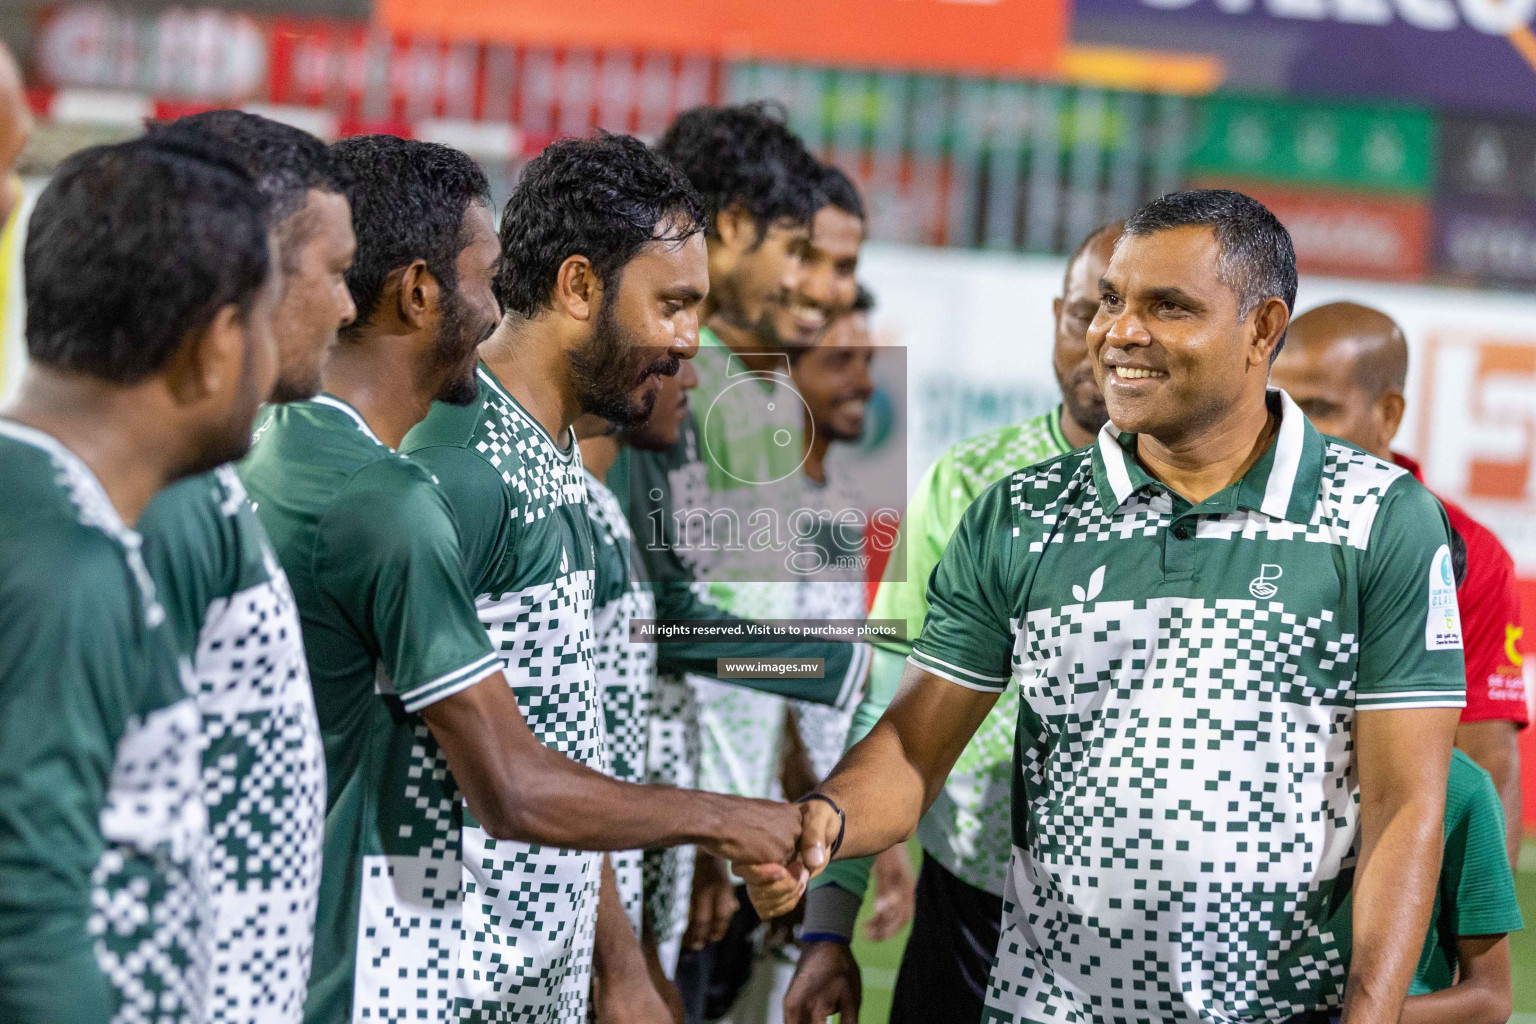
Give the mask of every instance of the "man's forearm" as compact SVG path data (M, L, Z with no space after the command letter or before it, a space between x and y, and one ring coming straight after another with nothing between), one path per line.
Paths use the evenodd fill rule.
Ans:
M1511 721L1496 720L1464 723L1457 728L1456 745L1488 772L1498 793L1505 817L1507 849L1512 867L1517 867L1520 846L1523 835L1519 742L1518 726Z
M868 684L864 695L854 714L846 743L849 748L866 737L892 701L898 689L905 666L905 656L883 647L875 647ZM834 863L814 882L813 889L818 890L828 885L838 886L857 903L862 901L874 863L873 858L851 858ZM832 930L852 934L851 922ZM808 898L808 913L818 900L813 892ZM834 895L833 901L844 903L849 902ZM838 918L846 916L840 912Z
M444 755L472 816L492 837L587 850L608 851L694 844L753 863L784 860L793 851L797 815L787 806L696 791L621 783L544 746L527 727L510 689L499 674L424 709L421 713Z
M1378 841L1363 853L1354 886L1352 953L1341 1024L1398 1024L1401 1011L1427 933L1442 856L1443 798L1407 801L1394 809L1381 827Z
M637 979L650 979L643 951L624 909L610 858L606 854L603 858L595 934L593 970L599 985L633 984Z
M850 749L819 790L845 811L846 823L840 859L874 855L914 835L920 819L936 797L962 751L995 704L999 693L965 688L908 663L896 697L866 737Z

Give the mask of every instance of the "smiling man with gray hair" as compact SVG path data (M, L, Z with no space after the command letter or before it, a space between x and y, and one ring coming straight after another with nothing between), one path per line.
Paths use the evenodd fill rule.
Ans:
M909 837L966 743L1005 688L1019 687L1012 855L984 1020L1025 1024L1324 1021L1341 1008L1345 1024L1397 1022L1433 904L1448 764L1464 686L1460 628L1446 518L1437 501L1403 469L1321 435L1282 392L1267 389L1269 364L1284 338L1295 296L1294 252L1287 232L1263 205L1238 193L1208 190L1165 195L1132 216L1102 278L1087 345L1111 418L1094 445L1014 473L985 491L967 512L929 581L930 608L897 699L803 807L801 866L816 873L830 857L868 855ZM792 906L804 876L793 868L749 870L752 897L766 917Z

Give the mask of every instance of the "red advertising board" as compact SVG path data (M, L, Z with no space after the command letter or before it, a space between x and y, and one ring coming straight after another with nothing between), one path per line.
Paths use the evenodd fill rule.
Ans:
M1349 191L1284 187L1250 181L1201 179L1193 186L1230 188L1252 196L1270 208L1291 233L1302 273L1397 280L1419 280L1425 276L1428 265L1432 219L1430 208L1420 200Z
M830 0L625 0L566 0L560 4L538 0L379 0L376 10L381 24L392 32L525 44L697 51L743 58L779 58L826 64L1006 74L1045 74L1053 71L1067 31L1067 0L866 0L857 4Z

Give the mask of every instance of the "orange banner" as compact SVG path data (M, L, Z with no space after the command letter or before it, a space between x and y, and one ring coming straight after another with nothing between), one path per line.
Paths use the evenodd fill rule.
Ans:
M842 65L1029 75L1053 74L1067 31L1067 0L769 0L533 0L379 0L375 8L384 26L394 32L494 42L609 48L622 47L715 53L733 58L773 58Z

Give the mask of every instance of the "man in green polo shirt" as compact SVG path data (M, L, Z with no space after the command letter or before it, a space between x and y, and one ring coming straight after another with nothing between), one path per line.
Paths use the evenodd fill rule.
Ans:
M81 151L62 163L32 212L26 254L29 371L23 388L0 420L0 734L0 1019L10 1024L196 1024L203 1021L211 934L205 851L207 816L200 777L200 722L187 663L144 559L136 524L151 498L173 480L210 469L244 453L258 406L271 391L278 362L271 321L282 290L269 228L269 203L231 152L211 140L164 132L153 138Z
M925 852L912 931L904 953L892 1005L893 1023L927 1021L952 1011L957 1019L979 1019L1002 914L1002 899L1012 845L1007 806L1018 703L1016 692L1004 692L957 762L917 831ZM967 439L948 450L924 475L908 504L902 529L907 565L888 567L869 617L906 620L908 638L916 639L927 613L926 583L967 507L991 484L1017 470L1089 444L1108 416L1087 353L1087 330L1098 307L1098 285L1121 232L1118 221L1091 232L1068 259L1061 297L1054 301L1053 365L1064 402L1044 415ZM837 862L819 877L808 897L801 960L785 1003L789 1021L822 1020L831 1012L855 1015L860 998L859 969L848 948L873 861L862 859ZM877 644L869 686L849 736L850 744L865 736L893 699L911 644Z
M971 504L929 583L930 610L896 701L805 806L801 866L819 872L830 855L864 856L907 838L1002 689L1018 686L1020 705L1013 797L1013 853L984 1020L1041 1024L1109 1018L1131 1022L1308 1020L1341 1007L1344 1024L1397 1022L1428 924L1439 863L1448 762L1465 684L1449 534L1442 508L1406 471L1320 435L1281 392L1267 390L1268 365L1283 339L1297 283L1291 238L1263 205L1234 192L1203 190L1165 195L1131 217L1103 278L1088 346L1111 420L1093 446L1010 475ZM762 911L781 913L804 885L795 869L745 868ZM1351 941L1347 960L1332 913L1352 893Z

